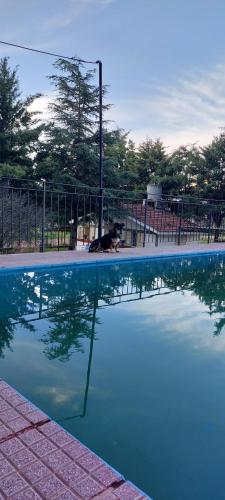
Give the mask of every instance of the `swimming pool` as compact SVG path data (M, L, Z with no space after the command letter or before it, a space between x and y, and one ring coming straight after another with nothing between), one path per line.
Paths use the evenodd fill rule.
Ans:
M224 500L225 482L224 474L225 458L225 258L221 254L202 257L184 257L105 265L74 267L0 273L0 376L30 399L48 414L156 500L213 500Z

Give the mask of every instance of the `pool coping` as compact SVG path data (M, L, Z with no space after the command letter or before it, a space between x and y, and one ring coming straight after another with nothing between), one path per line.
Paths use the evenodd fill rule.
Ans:
M26 398L0 378L0 498L14 498L18 500L33 499L33 500L44 499L87 500L92 499L107 500L152 500L152 499L92 451L55 422Z
M2 266L0 262L0 273L18 272L22 271L29 272L40 270L46 270L54 268L61 269L67 268L84 267L107 266L111 264L117 264L137 262L148 260L174 259L181 257L195 257L199 256L220 255L225 254L225 248L197 249L195 248L187 251L187 248L183 249L177 249L167 252L169 253L160 252L152 254L152 253L142 255L122 254L112 257L108 256L106 261L104 257L93 260L89 260L84 257L86 256L82 254L83 260L77 260L75 255L73 260L58 262L51 262L51 261L43 263L38 262L31 264L24 264L22 263L18 265L4 265ZM30 256L33 254L27 254Z

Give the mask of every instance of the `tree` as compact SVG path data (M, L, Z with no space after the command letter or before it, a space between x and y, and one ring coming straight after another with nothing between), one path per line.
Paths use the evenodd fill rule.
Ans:
M129 176L129 189L131 190L135 188L137 186L138 182L138 157L136 149L135 144L131 139L129 139L127 144L125 162L126 171Z
M20 189L15 190L11 187L1 187L0 194L0 225L1 229L0 236L0 251L6 251L11 248L19 250L25 248L38 247L41 239L42 215L42 207L36 205L35 201L32 197L32 191L24 191Z
M0 175L19 176L28 174L32 174L32 164L33 166L32 154L35 153L38 139L43 128L37 121L36 112L30 112L29 107L36 98L40 97L40 94L30 96L23 100L19 88L19 83L17 75L17 69L11 70L9 66L8 58L5 57L0 60Z
M49 77L55 87L57 94L56 99L49 105L53 116L53 120L50 124L47 131L47 140L42 146L37 156L37 175L40 176L47 170L49 180L55 180L63 182L80 181L95 187L98 183L98 178L96 174L98 167L98 136L99 104L99 89L92 82L94 74L94 70L83 72L83 66L75 61L66 61L60 58L56 62L54 66L58 72ZM109 108L104 104L103 109Z
M221 200L225 198L225 131L217 137L215 137L211 143L205 147L202 148L202 162L201 167L198 172L197 178L197 182L198 188L201 194L205 196Z
M200 153L198 149L194 144L190 146L181 146L174 151L168 158L168 161L165 167L163 172L162 169L158 169L157 174L157 180L162 186L164 193L172 194L176 193L187 194L191 194L195 192L196 186L196 176L201 162L201 158Z
M154 140L148 139L139 146L138 151L137 171L138 173L138 185L137 187L146 191L146 187L149 182L154 183L158 183L162 173L166 169L167 161L167 156L165 152L165 148L163 144L160 139Z
M137 175L134 170L130 169L128 163L127 158L129 143L127 144L128 133L123 130L118 128L114 130L110 131L105 130L104 135L104 142L105 146L104 151L104 160L105 182L105 186L122 190L131 190L135 183L137 179Z

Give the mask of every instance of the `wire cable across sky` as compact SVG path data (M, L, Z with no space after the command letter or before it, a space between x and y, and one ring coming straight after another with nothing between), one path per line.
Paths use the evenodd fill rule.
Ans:
M0 40L0 44L6 45L7 46L11 46L17 48L42 54L48 55L54 57L58 57L63 59L74 60L72 61L76 60L77 62L89 64L97 64L99 63L98 59L97 61L89 61L74 57L71 57L53 53L46 51L41 50L17 44Z

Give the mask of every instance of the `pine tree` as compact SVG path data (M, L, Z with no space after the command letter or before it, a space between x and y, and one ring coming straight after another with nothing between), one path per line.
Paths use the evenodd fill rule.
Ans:
M0 60L0 176L6 175L10 176L15 175L25 175L31 173L33 164L32 155L36 150L37 142L43 127L39 125L36 116L37 113L29 111L29 107L36 98L40 97L40 94L30 96L23 100L19 88L19 83L17 75L17 69L11 70L9 66L8 58L5 57Z
M158 139L156 140L148 139L139 145L138 152L138 165L137 169L139 178L138 179L138 187L146 191L146 187L149 182L158 183L161 176L161 172L165 172L164 171L168 162L163 143Z
M46 143L42 147L37 157L37 174L41 176L46 169L53 180L61 180L62 182L77 181L92 185L98 185L98 176L96 175L98 167L98 131L99 109L99 90L92 82L94 74L94 70L84 72L82 65L74 61L66 61L63 59L58 59L54 66L58 72L49 77L56 89L56 97L50 106L53 117L53 122L49 125ZM103 110L109 107L104 105Z
M169 155L167 164L166 168L163 172L159 172L160 182L163 188L164 193L175 194L175 193L188 194L194 194L196 191L196 182L197 174L201 161L200 150L194 145L189 146L181 146Z
M198 188L202 195L213 198L221 199L225 200L225 131L218 136L214 138L212 142L208 145L202 148L202 160L201 167L198 172L197 179Z

